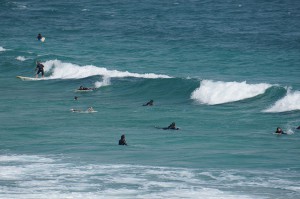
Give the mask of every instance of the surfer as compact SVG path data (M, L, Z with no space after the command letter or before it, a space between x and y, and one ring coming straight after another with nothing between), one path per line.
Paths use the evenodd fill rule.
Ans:
M300 130L300 126L299 126L296 128Z
M144 106L152 106L154 101L152 100L151 100L145 104L142 105Z
M285 133L284 133L282 129L279 127L278 126L275 132L277 134L287 134Z
M74 100L78 100L78 97L76 96L75 95Z
M80 86L78 90L94 90L94 88L89 88L81 86Z
M125 140L125 136L124 133L121 137L121 139L119 141L119 145L127 145L126 138Z
M38 70L36 74L36 78L38 78L38 74L41 73L42 73L42 77L44 77L44 65L39 62L36 62L37 66L36 65L35 71Z
M40 42L42 38L42 36L40 32L37 37L37 38Z
M161 129L166 130L170 130L168 129L173 130L179 130L179 128L177 128L175 122L173 122L167 127Z

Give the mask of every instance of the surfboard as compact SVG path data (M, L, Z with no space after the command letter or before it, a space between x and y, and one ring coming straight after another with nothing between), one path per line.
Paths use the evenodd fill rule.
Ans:
M90 89L84 90L76 89L75 92L90 92L96 90L94 89Z
M18 78L24 81L28 81L41 80L45 78L38 78L30 77L20 76L16 76L16 78Z
M39 40L42 42L46 41L45 40L45 37L43 37Z
M75 109L70 109L71 112L80 113L94 113L99 112L94 110L92 111L87 111L89 110L84 111Z
M161 127L155 126L156 129L169 130L179 130L179 128L171 129L170 129L166 127Z

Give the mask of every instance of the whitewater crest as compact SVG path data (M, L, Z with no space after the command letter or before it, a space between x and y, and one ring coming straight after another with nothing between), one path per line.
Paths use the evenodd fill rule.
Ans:
M263 94L266 90L272 86L272 85L264 83L254 84L248 84L246 81L242 82L227 82L219 81L205 80L201 80L200 87L195 90L191 95L191 99L195 100L203 104L214 105L221 104L238 101L254 97L258 95Z
M5 51L8 50L0 46L0 53L1 51Z
M284 112L296 110L300 110L300 103L299 105L300 97L300 91L291 91L291 87L287 89L287 94L282 98L277 101L270 107L264 110L263 112L271 112L269 113L278 112Z
M46 73L50 73L50 76L46 79L79 79L97 75L102 76L106 78L104 84L109 82L109 78L120 78L127 77L144 78L148 79L167 78L171 78L170 76L151 73L141 74L137 73L133 73L126 71L125 72L116 70L109 70L103 67L99 67L92 65L81 66L71 63L65 63L59 60L50 60L43 63L46 67L44 69Z

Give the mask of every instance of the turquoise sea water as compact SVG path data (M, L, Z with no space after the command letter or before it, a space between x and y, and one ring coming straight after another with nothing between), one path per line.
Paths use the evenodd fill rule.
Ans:
M300 5L297 1L225 1L221 2L207 1L111 1L81 0L74 2L66 0L54 0L50 2L28 0L20 1L5 1L0 1L0 92L0 198L91 198L167 198L282 199L300 199L300 130L295 129L300 125ZM46 76L43 80L25 81L15 78L19 75L33 77L37 59L45 65ZM92 113L72 113L70 108L85 110L91 106L98 112ZM74 92L80 85L98 88L92 92ZM176 122L179 131L162 130L155 127L167 127L172 122ZM273 133L279 125L288 135L277 136ZM122 134L126 135L128 146L117 145ZM37 41L36 37L39 32L47 38L44 43ZM150 99L154 99L154 107L141 106ZM72 100L78 95L78 101Z

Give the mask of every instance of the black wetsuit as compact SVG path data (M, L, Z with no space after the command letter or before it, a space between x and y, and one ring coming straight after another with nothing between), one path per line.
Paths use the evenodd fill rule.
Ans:
M37 37L38 40L41 40L42 39L42 35L40 33Z
M43 77L44 75L44 65L40 63L38 63L36 69L38 69L37 74L42 73Z
M124 139L120 139L119 141L119 145L127 145L126 140Z
M274 133L279 134L288 134L283 132L283 131L277 131Z

